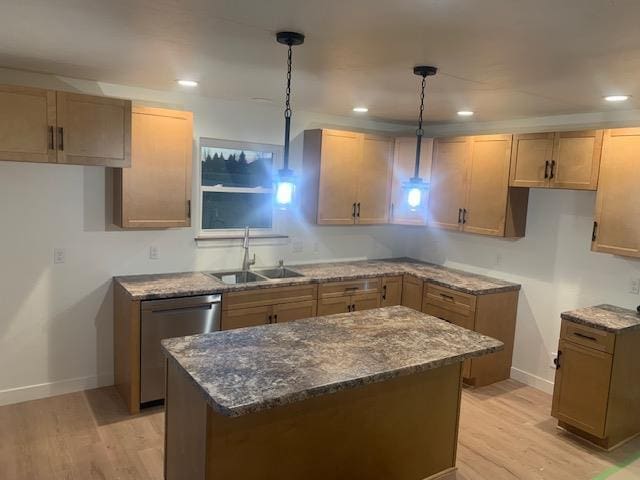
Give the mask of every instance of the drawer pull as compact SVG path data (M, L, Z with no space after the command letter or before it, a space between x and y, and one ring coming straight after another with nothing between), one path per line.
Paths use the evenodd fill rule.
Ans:
M359 287L355 286L353 287L347 287L346 286L345 291L355 291L359 289Z
M443 298L452 302L455 302L455 298L451 295L446 294L444 293L440 293L440 296Z
M596 342L598 341L598 339L594 337L578 332L573 332L574 336L588 340Z

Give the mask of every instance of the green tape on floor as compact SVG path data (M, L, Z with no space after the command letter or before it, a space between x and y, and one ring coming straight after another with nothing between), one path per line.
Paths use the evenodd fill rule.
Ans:
M609 478L613 475L621 471L638 460L640 460L640 451L633 456L628 459L621 464L620 465L616 465L606 470L595 477L591 480L605 480Z

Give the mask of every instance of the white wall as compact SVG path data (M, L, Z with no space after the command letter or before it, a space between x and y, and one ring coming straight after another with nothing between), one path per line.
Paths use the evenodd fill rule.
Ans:
M112 383L112 275L214 269L238 266L242 260L239 247L195 246L195 228L158 231L120 231L106 226L105 168L0 162L0 266L0 400L1 404ZM202 137L281 144L283 135L282 112L280 106L213 100L182 93L169 93L0 69L0 82L129 98L147 105L160 105L193 110L195 119L195 139ZM394 235L394 227L311 227L293 216L281 215L276 220L282 232L303 243L303 252L293 254L291 242L278 242L254 247L259 265L273 265L280 257L289 262L345 258L386 257L406 254L404 238ZM322 126L335 126L393 130L400 127L349 118L340 118L295 111L293 122L292 168L300 169L301 130ZM66 248L66 263L53 265L53 251L55 247ZM148 254L150 244L159 247L160 260L150 260Z
M407 228L407 237L411 237L409 251L410 256L440 264L494 276L522 284L518 313L512 376L551 393L554 374L552 359L557 349L560 327L560 313L566 310L603 303L609 303L633 309L640 303L640 296L628 293L631 279L640 279L640 261L590 251L596 192L530 189L526 238L515 241L421 228L417 229ZM605 114L577 115L485 124L462 124L432 127L430 133L434 135L554 130L565 130L594 127L598 125L639 125L640 119L636 112L619 112L619 114Z

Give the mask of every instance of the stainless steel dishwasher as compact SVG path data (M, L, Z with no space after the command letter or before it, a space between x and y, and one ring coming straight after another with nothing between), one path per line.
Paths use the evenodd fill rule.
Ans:
M164 339L206 333L220 330L220 311L221 295L198 296L148 301L142 301L141 336L141 386L140 397L142 405L163 400L165 393L165 359L162 353L160 341Z

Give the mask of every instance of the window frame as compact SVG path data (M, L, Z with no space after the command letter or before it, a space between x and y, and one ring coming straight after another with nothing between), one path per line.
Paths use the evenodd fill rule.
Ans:
M212 239L219 238L224 239L240 237L244 235L244 229L203 229L203 198L205 192L252 193L259 194L274 193L274 188L256 187L236 187L202 186L202 148L218 148L238 150L267 152L273 155L272 169L275 176L281 162L283 147L279 145L262 143L220 139L205 137L200 137L199 141L197 161L198 213L198 239L204 239L208 238ZM272 204L271 213L271 228L251 228L251 237L261 237L280 236L276 233L275 224L275 208Z

